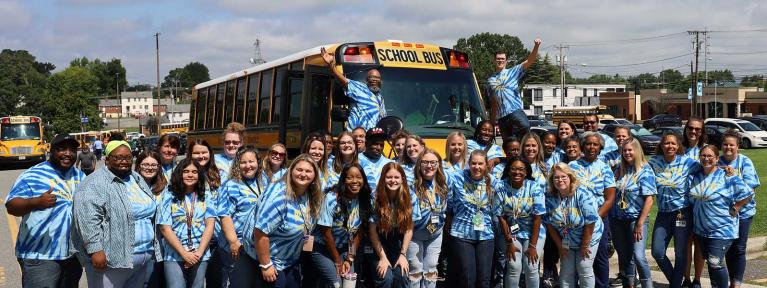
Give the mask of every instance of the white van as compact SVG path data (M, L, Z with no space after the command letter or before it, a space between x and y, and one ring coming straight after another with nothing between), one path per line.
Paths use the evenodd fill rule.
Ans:
M767 147L767 132L761 129L754 124L748 121L739 119L727 118L708 118L703 122L707 125L713 125L720 126L738 131L741 136L741 142L740 146L743 148L762 147Z

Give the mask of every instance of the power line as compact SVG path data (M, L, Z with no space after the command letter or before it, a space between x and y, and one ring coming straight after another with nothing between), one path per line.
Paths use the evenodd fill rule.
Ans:
M687 56L692 55L692 53L686 53L684 54L675 56L656 60L642 62L634 63L623 64L611 65L589 65L587 66L601 68L616 67L620 67L635 66L649 64L661 62L680 58Z
M568 45L573 46L598 46L616 44L630 44L636 42L643 42L650 41L659 40L667 38L671 38L681 36L686 34L686 32L676 32L674 33L654 36L635 38L621 39L601 41L587 42L567 42Z
M761 51L740 52L708 52L711 54L730 55L745 55L762 54L767 53L767 50L763 50Z

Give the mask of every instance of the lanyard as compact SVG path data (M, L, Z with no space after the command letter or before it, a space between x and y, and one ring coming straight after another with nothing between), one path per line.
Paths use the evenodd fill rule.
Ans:
M261 191L260 184L259 184L257 179L253 182L255 182L258 189L258 192L257 192L252 188L248 182L248 181L243 179L243 181L242 181L248 188L251 192L253 192L258 198L261 194Z
M565 198L561 198L560 207L561 210L562 208L563 222L563 234L567 236L569 228L571 228L572 224L569 220L569 216L571 208L572 203L571 202L574 196L575 196L575 192L572 193L574 194L570 196Z
M308 202L306 205L302 205L302 202L300 198L297 202L298 209L301 215L302 220L304 221L303 225L304 235L309 235L309 232L312 230L313 226L311 223L310 215L303 210L306 208L308 209Z
M524 184L523 182L523 186L517 189L516 189L512 187L511 190L511 194L513 217L514 220L517 221L522 212L522 196L524 196ZM521 190L522 194L523 195L517 195Z
M629 204L627 200L627 195L626 190L628 185L632 183L637 183L637 179L639 174L635 171L633 171L629 174L621 176L621 198L618 204L619 208L623 209L627 209Z
M193 246L192 241L192 232L193 220L195 212L194 213L196 198L196 192L192 192L191 208L187 207L187 202L185 196L184 203L184 211L186 219L187 229L187 246L190 250Z

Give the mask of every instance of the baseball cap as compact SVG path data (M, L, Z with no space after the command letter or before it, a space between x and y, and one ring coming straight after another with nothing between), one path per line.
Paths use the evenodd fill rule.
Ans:
M366 140L384 140L388 139L388 134L386 134L384 130L378 127L376 127L369 129L366 133Z
M58 134L52 139L51 143L51 147L53 148L58 147L65 145L70 145L76 148L80 146L80 143L73 137L69 134L67 133L60 133L62 134Z

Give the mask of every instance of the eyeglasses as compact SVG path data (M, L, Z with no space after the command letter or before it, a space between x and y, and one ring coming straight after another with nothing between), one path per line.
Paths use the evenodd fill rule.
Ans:
M271 151L270 154L271 157L274 158L284 158L286 155L286 153L282 153L274 151Z
M131 156L123 157L119 157L111 156L110 158L112 161L120 163L120 162L127 163L132 162L133 158Z
M421 164L421 166L426 167L437 167L439 163L438 161L422 161Z
M570 176L555 176L552 178L556 181L563 181L570 178L568 177Z
M233 141L225 140L224 143L226 145L239 145L243 142L239 141Z
M155 164L140 164L140 167L146 170L153 170L158 169L159 165Z

